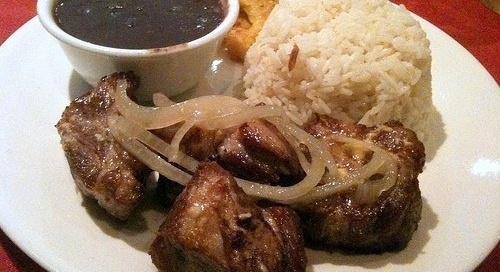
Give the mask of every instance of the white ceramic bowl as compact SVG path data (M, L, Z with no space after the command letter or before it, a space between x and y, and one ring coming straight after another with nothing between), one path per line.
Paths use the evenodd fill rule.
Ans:
M239 0L221 0L226 9L226 16L220 25L210 33L198 39L186 43L163 48L149 49L122 49L96 45L71 36L59 28L53 15L58 0L38 0L37 5L38 18L45 29L52 35L59 40L63 50L75 70L85 81L94 86L102 77L117 71L132 71L141 79L141 86L136 95L140 101L147 101L151 99L151 95L156 92L162 92L168 96L175 96L195 86L206 73L218 50L224 37L236 21L239 10Z

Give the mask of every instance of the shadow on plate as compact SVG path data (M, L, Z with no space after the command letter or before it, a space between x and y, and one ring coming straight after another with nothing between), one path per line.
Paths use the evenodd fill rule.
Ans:
M123 241L137 250L148 253L151 244L155 237L155 233L159 228L160 224L164 221L167 211L167 209L156 202L152 192L147 192L142 202L134 211L126 221L122 221L113 217L100 207L95 200L85 197L83 199L82 205L87 211L91 218L95 223L105 234Z
M312 250L307 250L307 255L309 263L308 270L306 271L312 271L312 266L315 265L330 263L334 266L340 266L361 267L365 269L374 269L381 268L389 264L408 264L413 262L420 255L424 253L424 247L430 239L430 234L428 233L438 225L438 216L432 209L425 198L423 197L422 218L412 239L404 250L398 252L394 252L378 254L351 254L339 252L331 252Z
M431 162L436 155L440 147L444 142L447 136L445 130L445 126L441 115L435 106L433 104L431 111L430 110L429 126L427 138L425 141L426 163Z
M71 101L72 101L77 98L90 91L92 87L92 86L85 81L83 79L80 75L73 70L71 74L70 79L68 85L68 96Z

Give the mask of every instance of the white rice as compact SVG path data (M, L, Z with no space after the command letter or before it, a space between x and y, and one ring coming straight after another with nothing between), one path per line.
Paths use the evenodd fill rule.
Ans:
M244 81L246 102L253 105L261 103L283 106L288 116L298 124L304 124L313 113L324 114L344 120L350 120L370 126L383 123L390 120L399 120L406 126L416 131L421 140L425 138L427 122L432 107L431 92L431 54L428 40L421 26L403 6L397 6L385 0L281 0L271 13L257 39L246 55ZM289 72L288 65L294 44L298 46L299 51L295 65Z

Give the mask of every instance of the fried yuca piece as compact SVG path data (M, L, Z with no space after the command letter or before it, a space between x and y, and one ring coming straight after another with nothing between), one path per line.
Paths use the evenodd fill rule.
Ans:
M224 40L224 45L228 50L231 59L239 62L243 62L246 53L248 49L254 42L257 35L260 31L271 11L278 2L278 0L240 0L240 12L237 20L235 24L226 36Z

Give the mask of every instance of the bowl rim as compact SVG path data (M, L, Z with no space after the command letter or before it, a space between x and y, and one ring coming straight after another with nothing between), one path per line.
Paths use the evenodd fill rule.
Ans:
M227 0L228 9L223 20L215 29L203 36L195 40L185 43L165 47L145 49L127 49L104 46L88 42L75 37L62 30L57 24L53 15L53 9L59 0L37 0L37 17L44 28L53 36L61 42L79 49L98 54L117 57L151 57L171 54L189 49L196 48L216 40L225 35L235 23L239 13L239 0Z

